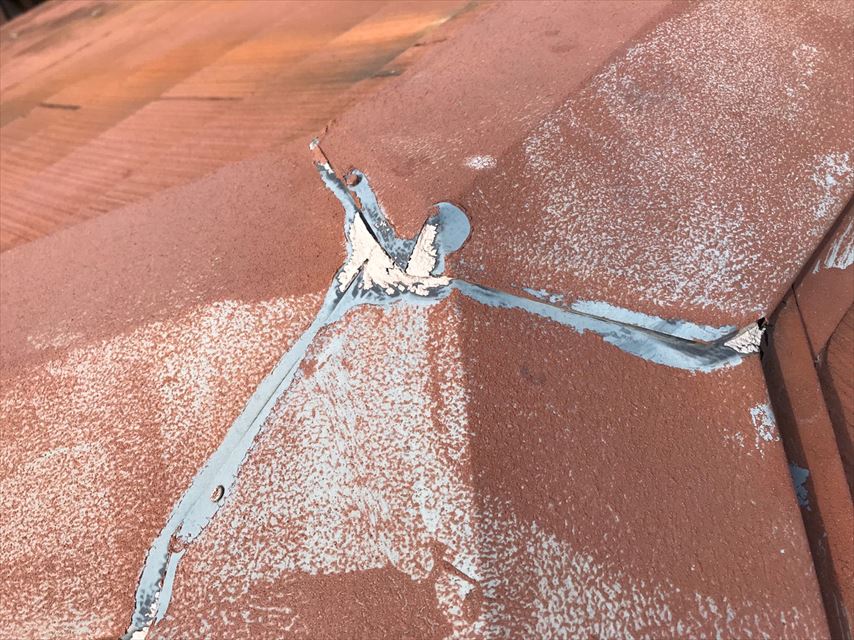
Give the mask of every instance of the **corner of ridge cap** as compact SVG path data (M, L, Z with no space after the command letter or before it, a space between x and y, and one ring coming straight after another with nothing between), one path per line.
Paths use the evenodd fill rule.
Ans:
M741 329L735 336L724 342L725 346L739 353L746 354L758 353L760 351L761 341L766 329L766 323L764 317Z

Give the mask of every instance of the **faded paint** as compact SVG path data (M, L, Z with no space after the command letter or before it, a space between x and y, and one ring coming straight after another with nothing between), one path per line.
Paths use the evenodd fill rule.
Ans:
M127 622L127 609L146 550L156 532L152 524L163 521L172 502L178 498L195 471L215 449L241 400L258 383L253 372L294 341L314 313L321 296L309 294L254 303L225 299L167 320L152 322L107 339L77 345L33 367L5 372L0 387L0 413L4 427L4 454L0 463L0 578L5 586L0 607L0 628L11 637L114 637ZM61 598L45 598L45 592L62 594Z
M515 487L535 507L536 519L485 479L484 455L508 436L529 430L511 414L487 442L483 426L470 414L478 382L489 380L490 371L474 376L466 357L465 325L473 316L528 329L568 341L570 355L599 342L559 325L513 310L488 310L456 293L434 305L357 306L317 335L289 389L277 402L222 510L189 550L176 577L172 606L154 630L154 638L177 639L195 634L269 638L285 627L297 635L347 637L362 628L321 609L348 598L374 603L377 594L336 592L327 606L313 601L311 581L392 569L433 594L432 600L419 605L418 615L444 624L398 628L399 637L472 639L486 637L548 637L561 633L616 638L647 634L808 637L814 609L798 597L781 606L768 596L780 587L745 586L736 598L686 589L659 566L652 580L629 559L622 561L587 543L575 530L597 530L601 540L628 534L639 521L622 507L623 523L590 522L588 494L597 496L599 510L623 490L604 483L598 487L566 477L563 465L540 467L548 487L544 492ZM373 605L392 621L408 620L409 607L394 598ZM718 384L713 378L671 370L684 391ZM763 529L797 521L794 508L753 519ZM564 431L547 426L560 439L583 429L584 417L561 414L569 423ZM601 353L604 369L630 359L615 349ZM743 495L744 504L731 502L725 517L742 519L751 506ZM751 386L749 397L762 392L755 368L736 387ZM748 483L741 489L760 501L766 485ZM587 403L573 394L586 410L610 411L596 397ZM593 439L607 448L614 432L607 430ZM693 404L679 411L676 423L687 417L695 412ZM709 455L708 444L698 441L690 449ZM778 556L763 561L795 570ZM708 468L697 475L698 487L709 481ZM542 343L542 353L550 353L558 341ZM723 369L712 376L729 376Z
M465 159L465 164L468 168L476 170L481 170L494 169L497 165L497 161L493 156L487 155L478 155L474 156L471 156Z
M411 294L434 302L447 296L453 288L487 305L524 310L571 327L582 334L586 329L604 337L605 341L651 361L676 367L709 371L741 362L740 356L728 349L681 340L668 341L618 322L588 317L579 311L566 311L552 306L459 281L454 281L432 274L447 250L460 248L470 231L464 213L449 203L441 203L439 214L429 219L416 241L405 241L397 238L365 175L354 170L352 191L337 177L315 139L310 146L320 178L343 206L347 258L335 277L314 322L260 384L214 454L203 467L171 512L169 519L151 547L142 570L133 616L125 637L129 638L151 626L151 611L159 621L167 611L181 552L204 531L225 501L209 499L222 486L227 497L248 454L278 400L288 390L309 347L321 330L360 304L388 305ZM414 273L397 265L411 263L415 257ZM448 222L449 231L442 233L442 222ZM180 553L172 550L174 544L180 544Z
M854 121L850 117L851 76L837 62L851 57L849 32L854 18L852 3L833 4L832 19L819 17L827 3L820 0L794 6L756 1L698 3L659 25L614 60L537 124L522 141L503 154L496 171L477 179L461 198L483 230L454 260L454 276L469 279L489 274L482 284L505 291L529 287L633 309L655 316L680 317L704 324L746 324L769 313L854 191ZM821 37L810 25L822 23Z

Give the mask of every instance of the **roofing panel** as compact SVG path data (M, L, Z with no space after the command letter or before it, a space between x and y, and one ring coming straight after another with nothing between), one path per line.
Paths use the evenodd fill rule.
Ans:
M846 2L769 3L756 1L699 3L654 16L656 23L580 85L578 75L588 57L574 47L598 35L617 46L620 22L585 35L590 21L607 17L605 9L577 21L583 7L504 5L481 16L478 24L435 56L421 59L393 93L386 91L364 101L332 127L323 145L338 164L356 162L378 185L378 194L401 232L411 234L412 222L433 201L450 198L465 208L478 232L452 263L454 273L505 290L538 289L572 300L595 300L653 315L713 325L744 326L771 311L854 192L854 77L851 66L839 63L854 56L850 35L854 19L854 6ZM511 46L497 34L511 32L513 23L523 25L528 37L542 40L529 49L516 39ZM449 61L464 59L477 42L478 54L464 72ZM566 47L548 46L547 31ZM500 66L492 80L488 70Z
M346 213L322 187L303 143L287 145L0 256L3 438L11 453L2 474L4 584L16 591L0 618L16 636L113 635L258 637L265 635L470 637L560 634L824 637L827 631L814 570L757 355L737 353L723 342L773 304L852 192L851 77L836 61L850 54L851 9L844 3L599 3L500 4L424 43L426 51L402 76L333 122L322 143L334 163L360 165L345 187L316 148L315 167Z
M278 637L285 631L297 637L550 637L591 633L599 637L696 636L805 638L822 636L823 614L785 460L757 358L706 374L655 365L602 342L601 338L517 310L492 308L456 293L428 305L359 306L317 335L288 391L280 397L217 516L185 552L176 571L167 614L148 637Z

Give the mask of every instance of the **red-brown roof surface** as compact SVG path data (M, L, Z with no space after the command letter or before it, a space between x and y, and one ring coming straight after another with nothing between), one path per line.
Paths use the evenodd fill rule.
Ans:
M784 4L759 2L371 3L51 3L2 27L2 191L0 446L0 638L63 637L240 638L720 637L825 638L845 627L828 607L827 572L846 576L838 557L816 566L814 541L828 518L833 549L843 549L850 512L836 486L844 470L783 447L777 423L798 441L805 413L770 398L758 353L738 354L721 343L796 295L805 361L820 403L842 368L834 331L854 296L851 239L839 217L854 191L854 81L850 67L854 16L850 2ZM337 273L358 240L307 147L315 134L334 170L364 170L357 211L392 262L402 257L388 247L419 234L436 201L464 208L472 227L466 244L446 259L431 294L363 289L359 276L339 295ZM171 567L152 609L143 587L163 535ZM235 476L208 482L226 447L242 461ZM251 446L230 440L250 412L260 429ZM391 223L388 233L370 213L368 179ZM263 379L293 359L294 367L274 392ZM207 491L180 522L181 497ZM822 445L838 456L830 416ZM826 347L829 374L811 368ZM213 516L191 534L198 509ZM270 413L252 409L264 393Z

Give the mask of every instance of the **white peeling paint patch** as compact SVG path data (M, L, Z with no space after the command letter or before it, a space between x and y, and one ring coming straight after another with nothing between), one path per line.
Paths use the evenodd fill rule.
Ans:
M755 444L756 448L760 453L764 453L764 447L765 443L779 441L779 435L777 430L775 418L770 404L766 403L752 407L750 410L751 420L754 427L755 435Z
M818 260L813 271L817 272L822 268L828 268L844 270L854 264L854 218L848 222L844 230L831 244L822 260Z
M361 216L357 214L350 229L351 251L338 276L338 290L344 292L361 271L362 277L360 285L362 289L367 290L377 287L389 294L408 292L425 297L438 288L444 287L451 281L445 276L429 276L436 263L437 254L432 242L427 242L430 236L429 230L418 238L426 238L421 244L416 244L416 249L410 257L410 262L413 262L413 272L405 271L384 251L368 228ZM431 236L435 240L435 227Z
M438 261L437 238L437 225L426 223L422 229L417 239L407 264L406 273L413 276L421 278L426 278L430 277L436 267Z
M307 326L320 300L318 293L258 302L224 300L201 306L180 317L150 323L109 338L74 347L45 362L3 378L0 384L0 413L3 425L15 425L7 431L0 460L0 583L16 585L14 592L5 591L0 612L0 629L14 638L58 637L109 637L116 627L126 624L127 611L113 607L112 602L124 601L137 580L147 544L139 535L153 535L162 524L159 508L175 499L217 443L243 402L274 360ZM61 599L43 597L46 592L62 594ZM145 509L145 516L138 516L134 509Z
M397 238L382 208L363 173L354 171L349 174L355 181L350 188L338 177L315 139L309 146L322 181L344 208L344 226L347 243L347 257L336 275L338 292L345 292L361 274L357 287L365 291L376 289L388 295L404 293L427 296L450 283L448 277L431 275L440 259L437 243L437 225L427 222L414 243ZM405 269L400 265L408 263L409 267Z
M772 408L769 403L764 402L751 407L749 411L752 430L739 428L724 435L724 440L734 444L744 451L746 455L751 456L757 453L760 458L764 458L766 452L771 444L779 442L780 438Z
M179 638L215 623L221 633L227 619L239 626L258 619L307 634L298 607L260 613L249 605L269 584L284 584L310 576L347 575L391 566L417 583L432 579L439 608L453 630L447 637L462 640L496 637L578 637L589 633L601 638L639 637L651 627L668 636L702 635L711 630L741 638L773 626L772 614L760 603L725 601L684 593L664 580L654 583L634 577L626 567L596 557L515 514L510 506L489 495L472 473L467 410L468 394L455 307L441 303L427 307L357 308L318 335L306 354L306 364L273 411L223 508L189 550L177 576L175 595L157 637ZM465 614L467 596L480 595L481 608L475 617ZM691 611L681 619L673 611ZM439 560L447 561L455 570L451 572Z
M465 158L465 166L471 169L478 170L483 170L494 169L497 165L496 159L492 156L488 155L476 155Z

